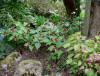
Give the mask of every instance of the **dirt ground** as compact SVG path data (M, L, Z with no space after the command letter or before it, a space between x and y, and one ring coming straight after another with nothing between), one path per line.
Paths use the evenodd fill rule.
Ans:
M23 51L19 52L22 54L22 58L20 62L23 60L32 59L38 60L41 61L42 65L43 63L43 69L44 67L43 72L43 76L47 75L45 74L50 74L54 72L58 72L57 71L55 67L57 66L55 62L51 61L52 62L48 62L48 59L47 61L49 54L47 50L47 47L46 46L42 46L38 51L38 53L36 49L33 50L33 52L29 51L27 48L21 49ZM0 76L13 76L14 74L14 73L16 66L19 62L15 64L14 64L9 68L8 69L4 69L0 67ZM52 69L48 70L47 67L48 64L52 66ZM65 76L67 76L66 74Z

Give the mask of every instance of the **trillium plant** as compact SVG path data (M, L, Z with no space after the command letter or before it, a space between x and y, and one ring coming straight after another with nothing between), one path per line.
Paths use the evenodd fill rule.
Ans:
M6 30L3 30L2 34L3 34L6 36L4 37L8 39L6 40L12 41L18 43L16 44L24 43L24 46L29 47L30 51L33 51L34 47L35 48L38 50L41 46L43 43L47 46L48 46L48 50L52 53L50 53L50 57L47 59L51 60L49 59L55 59L53 60L59 59L63 52L63 51L59 49L62 47L66 37L65 34L66 31L64 31L65 29L61 27L59 29L59 24L57 28L57 26L52 26L53 27L55 28L51 28L51 26L49 25L47 25L47 24L36 27L37 28L32 27L28 24L27 23L15 22L14 25L16 25Z

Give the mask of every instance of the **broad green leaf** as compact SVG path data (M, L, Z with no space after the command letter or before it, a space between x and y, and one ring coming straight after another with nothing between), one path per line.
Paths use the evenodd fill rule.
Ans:
M70 43L66 43L62 46L64 46L64 48L66 48L70 47L71 44Z
M72 58L74 55L74 53L73 53L69 55L68 54L68 58Z
M100 40L100 34L99 36L95 36L96 40Z
M48 50L52 51L54 47L53 45L49 47Z
M9 41L13 40L14 37L12 35L9 39Z
M84 68L84 66L82 66L79 68L83 70Z
M79 59L78 64L78 66L81 66L82 63Z
M71 58L66 61L67 64L71 64L72 63L72 59Z
M35 43L35 46L37 50L40 48L41 44L39 43Z
M58 48L62 47L63 43L61 42L57 42L56 45Z
M43 42L46 43L50 42L49 41L49 39L47 38L43 38Z
M51 45L53 42L49 40L46 44L47 45Z
M58 56L58 59L62 54L63 53L62 50L56 50L55 52Z
M28 46L28 43L25 43L24 46Z
M74 48L75 47L70 47L66 50L68 51L72 51Z
M95 76L95 74L93 70L86 70L87 76Z
M30 45L29 47L30 51L33 51L34 46Z
M81 54L77 54L73 57L75 58L79 58Z

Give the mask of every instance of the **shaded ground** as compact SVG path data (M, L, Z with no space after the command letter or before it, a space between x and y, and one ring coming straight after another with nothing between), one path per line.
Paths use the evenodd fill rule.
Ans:
M47 61L49 54L47 50L47 47L46 46L42 46L38 51L38 54L35 48L33 52L31 52L26 48L22 49L21 54L22 52L22 57L21 61L24 60L31 59L35 59L41 61L41 62L43 65L44 70L43 71L43 76L47 74L51 74L52 73L57 72L56 67L55 69L56 65L56 61L55 63L52 61L48 63L48 59ZM0 76L13 76L16 66L18 63L14 64L9 68L7 69L4 69L0 67ZM52 69L48 70L47 68L48 64L52 66ZM66 74L65 76L67 76Z

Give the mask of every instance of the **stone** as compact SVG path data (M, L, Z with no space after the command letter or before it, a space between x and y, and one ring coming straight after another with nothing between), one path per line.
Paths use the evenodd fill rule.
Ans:
M12 52L12 53L5 58L5 59L0 62L0 66L4 67L2 68L7 68L11 66L12 64L16 63L22 59L20 58L22 58L20 53L16 52Z
M53 73L49 76L67 76L62 72L55 72L57 73Z
M16 68L14 75L15 76L42 76L42 70L43 70L41 62L36 60L25 60L21 62L20 62Z

